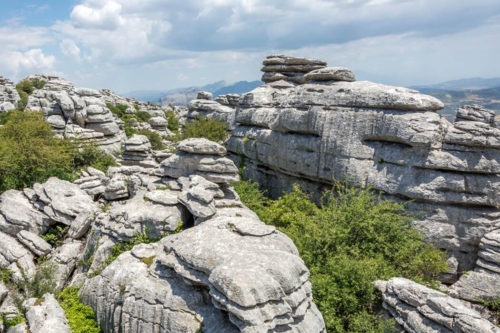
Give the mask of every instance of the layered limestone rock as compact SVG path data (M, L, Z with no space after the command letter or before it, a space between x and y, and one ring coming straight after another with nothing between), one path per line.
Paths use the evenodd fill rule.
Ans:
M20 99L19 93L17 91L13 82L6 78L0 76L0 112L5 112L15 110Z
M304 189L320 197L322 188L329 188L333 180L346 180L352 185L360 187L371 186L401 200L413 200L408 206L413 211L422 212L420 220L414 222L425 234L427 238L458 261L457 272L474 269L480 242L484 235L500 226L499 213L500 200L496 194L500 189L500 133L492 112L480 107L465 107L458 111L454 125L435 112L444 106L439 100L413 90L367 82L354 81L354 74L345 68L323 67L304 74L308 83L300 84L282 80L268 83L243 96L236 114L236 126L226 146L236 164L244 162L245 176L264 184L269 193L276 197L291 189L292 183L300 183ZM325 66L322 62L286 57L271 57L264 62L264 66Z
M124 136L123 132L121 132L116 118L106 106L106 101L99 91L87 88L75 88L73 84L61 78L55 76L39 75L31 75L25 79L30 80L38 79L45 82L43 88L35 91L29 96L26 108L35 111L43 111L46 121L50 123L56 132L65 137L81 140L83 142L91 142L96 144L107 151L119 151Z
M225 184L238 181L239 179L238 170L233 161L225 157L226 152L226 148L216 143L203 138L198 138L194 139L186 139L178 144L178 152L165 160L161 163L160 168L156 169L157 176L165 176L173 178L186 177L193 175L198 175L203 177L212 182L219 184Z
M393 278L388 281L378 281L374 284L382 292L384 308L390 312L406 332L423 333L428 333L432 332L447 333L457 332L464 333L499 333L500 329L491 323L481 317L479 313L467 307L458 300L438 291L428 288L409 280L402 278Z
M198 98L189 102L188 106L187 120L199 119L203 117L209 119L219 119L226 122L230 130L234 128L235 122L235 112L234 107L230 107L222 104L215 100L211 100L213 94L205 92L199 92L197 97Z
M154 168L158 166L158 165L152 156L152 150L151 145L148 139L145 135L139 135L135 134L125 142L123 155L122 153L121 157L120 164L128 166L132 166L135 165L148 168Z
M228 94L224 95L220 95L215 98L215 101L223 105L235 108L238 106L241 99L241 96L237 94Z
M261 80L266 83L268 83L283 80L299 84L305 83L306 81L305 75L312 71L322 69L326 66L326 62L318 60L309 60L311 59L293 57L285 55L269 55L263 63L264 67L260 70L264 72Z

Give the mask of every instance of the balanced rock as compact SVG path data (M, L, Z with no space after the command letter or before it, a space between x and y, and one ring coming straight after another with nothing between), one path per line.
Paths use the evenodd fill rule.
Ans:
M218 184L235 182L239 180L238 170L233 161L225 157L219 156L224 153L224 148L215 143L211 143L205 139L188 139L180 142L178 146L187 151L180 151L170 157L162 162L159 169L155 171L158 176L165 176L173 178L186 177L193 175L199 175L210 181Z
M305 82L312 81L345 81L352 82L356 80L354 73L350 70L346 68L340 67L327 67L315 70L314 70L305 75Z
M212 100L213 96L212 93L204 91L199 91L197 95L196 99L205 100Z
M135 134L129 139L125 143L124 147L124 151L121 157L123 159L120 161L122 165L135 165L148 168L153 168L158 166L152 156L151 150L151 145L148 138L144 135L139 135Z
M322 61L303 58L298 58L285 55L269 55L263 63L264 67L260 70L264 73L261 80L266 83L282 80L288 81L299 84L302 84L306 82L305 75L312 71L321 69L325 67L326 63Z

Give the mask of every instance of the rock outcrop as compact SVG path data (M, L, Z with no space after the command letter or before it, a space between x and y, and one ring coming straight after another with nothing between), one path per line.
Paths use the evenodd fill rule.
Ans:
M20 100L20 96L15 87L14 83L8 79L0 76L0 112L4 112L9 111L16 109L17 105Z
M264 67L260 70L264 72L261 80L266 83L284 80L300 84L305 83L306 81L305 75L312 71L322 69L326 67L326 62L318 60L312 60L304 58L298 58L285 55L269 55L263 63Z
M374 284L382 292L384 303L384 307L393 315L396 320L407 332L422 333L436 332L443 333L461 332L462 333L499 333L500 329L481 317L479 313L467 307L458 300L438 291L428 288L409 280L402 278L393 278L388 281L378 281Z
M233 161L223 156L226 154L226 149L220 145L205 139L201 138L199 139L189 139L182 141L178 144L178 148L179 152L163 161L160 166L156 171L157 175L175 178L184 177L188 177L192 175L199 175L214 183L226 184L231 182L235 182L239 180L238 170Z
M491 112L480 107L465 107L458 111L456 122L452 124L435 112L444 106L439 100L410 89L394 87L368 82L357 82L352 72L345 68L327 67L324 62L281 56L272 56L264 61L265 77L272 70L279 74L296 73L277 81L269 79L266 84L243 96L236 114L236 126L226 146L236 164L245 161L245 176L264 185L271 195L276 196L291 189L291 184L300 183L304 189L320 196L322 187L329 187L333 180L347 180L351 185L363 187L370 186L400 200L413 200L407 208L423 213L422 218L414 223L425 233L427 238L458 261L458 272L474 269L481 239L484 235L500 226L498 218L500 202L496 194L500 187L500 156L499 149L500 131ZM297 80L297 73L304 73L303 79Z
M152 150L151 145L148 139L145 135L138 135L134 135L126 141L124 147L124 151L121 157L120 164L130 166L135 165L148 168L154 168L158 166L152 156Z
M199 119L203 117L208 119L212 119L216 118L226 122L228 126L228 129L233 130L235 123L235 112L234 107L227 106L220 103L216 100L212 100L212 94L205 92L199 92L196 100L189 101L188 108L189 111L186 116L188 121L195 119Z

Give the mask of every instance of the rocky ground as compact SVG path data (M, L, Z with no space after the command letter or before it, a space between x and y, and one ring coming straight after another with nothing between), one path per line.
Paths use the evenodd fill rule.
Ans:
M141 110L153 116L149 122L133 125L166 135L167 118L161 108L118 96L107 90L78 89L60 78L33 75L47 83L29 97L28 108L43 111L48 122L62 136L91 141L112 152L122 148L118 166L104 173L90 167L73 184L53 178L30 189L6 191L0 198L0 267L9 267L16 282L34 275L46 262L55 268L56 287L81 286L80 297L95 310L102 332L325 332L323 319L312 301L308 272L291 240L271 226L263 224L240 200L230 184L238 180L239 166L246 176L265 186L270 194L276 197L296 183L317 196L335 180L345 180L353 186L370 186L399 201L408 201L409 210L423 212L414 224L424 232L426 238L448 254L449 272L440 277L442 293L402 278L374 282L382 294L385 310L396 319L402 332L498 332L496 314L486 307L500 300L500 267L499 176L500 122L492 111L474 105L460 108L452 124L436 112L444 107L441 101L409 89L356 81L355 74L346 68L330 67L322 61L273 54L264 61L262 86L243 96L229 95L212 100L211 93L200 92L187 108L173 108L182 125L200 117L223 119L233 131L225 146L202 139L189 139L179 143L176 152L153 150L147 137L139 134L126 139L122 122L106 105L126 105L129 115ZM26 299L26 322L9 329L9 333L22 331L27 326L31 332L68 332L67 322L56 300L49 294L42 299ZM19 99L12 82L0 78L0 110L11 110ZM4 320L18 315L11 289L0 282L0 311ZM68 228L62 244L52 245L40 238L56 226ZM132 244L129 250L118 256L115 252L117 244ZM132 246L138 238L143 244ZM47 323L39 319L44 313Z

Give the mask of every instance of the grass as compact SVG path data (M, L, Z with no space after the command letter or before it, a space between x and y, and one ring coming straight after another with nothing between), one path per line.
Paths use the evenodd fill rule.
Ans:
M228 128L226 122L218 119L210 119L203 117L195 120L193 122L186 124L182 132L176 139L178 141L184 140L190 138L205 138L211 141L218 142L225 141L228 136Z
M83 304L78 296L79 288L77 287L68 287L56 297L60 305L63 309L68 320L72 333L100 333L102 332L97 323L95 317L95 313L91 307Z

